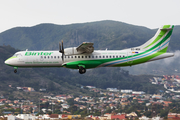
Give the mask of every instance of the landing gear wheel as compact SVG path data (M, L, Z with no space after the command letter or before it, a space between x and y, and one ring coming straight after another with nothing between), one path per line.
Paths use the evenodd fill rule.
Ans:
M80 66L79 68L79 72L80 74L84 74L86 71L86 69L84 67Z
M16 70L15 68L14 73L17 73L17 69Z

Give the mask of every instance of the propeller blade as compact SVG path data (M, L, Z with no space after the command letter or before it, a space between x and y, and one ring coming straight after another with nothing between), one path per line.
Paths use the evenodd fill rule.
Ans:
M60 48L59 52L62 53L62 57L61 55L63 63L64 61L64 50L63 43L63 39L61 44L59 41L59 48ZM61 49L61 45L62 43L62 47Z
M61 43L59 41L59 52L61 52Z
M62 53L62 60L64 63L64 53Z
M64 53L63 41L62 39L62 53Z

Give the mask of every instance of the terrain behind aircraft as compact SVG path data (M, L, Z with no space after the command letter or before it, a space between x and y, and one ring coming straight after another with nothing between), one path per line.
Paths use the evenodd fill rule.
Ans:
M166 53L174 26L175 25L165 25L161 27L160 27L154 36L144 44L140 46L122 50L94 50L93 43L87 42L83 42L80 46L76 47L68 48L64 49L63 42L59 44L59 51L21 51L16 53L10 58L5 61L5 65L6 64L15 68L14 72L16 73L18 67L64 67L74 69L79 69L79 73L82 74L86 72L86 69L90 69L100 67L115 67L130 66L147 62L165 58L174 56L174 53Z

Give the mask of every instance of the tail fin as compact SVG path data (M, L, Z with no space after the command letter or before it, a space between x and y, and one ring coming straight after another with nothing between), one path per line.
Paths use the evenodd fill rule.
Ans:
M170 39L174 26L175 25L165 25L161 27L160 27L154 36L155 37L153 37L144 44L140 46L139 46L142 51L151 50L156 49L158 51L162 51L163 49L163 52L166 52L169 44Z

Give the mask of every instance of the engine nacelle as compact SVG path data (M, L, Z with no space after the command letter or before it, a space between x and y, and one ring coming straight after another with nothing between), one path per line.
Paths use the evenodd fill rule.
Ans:
M81 51L77 51L77 48L76 50L77 47L70 47L72 48L68 48L64 49L64 54L67 55L73 55L82 54L82 52Z

